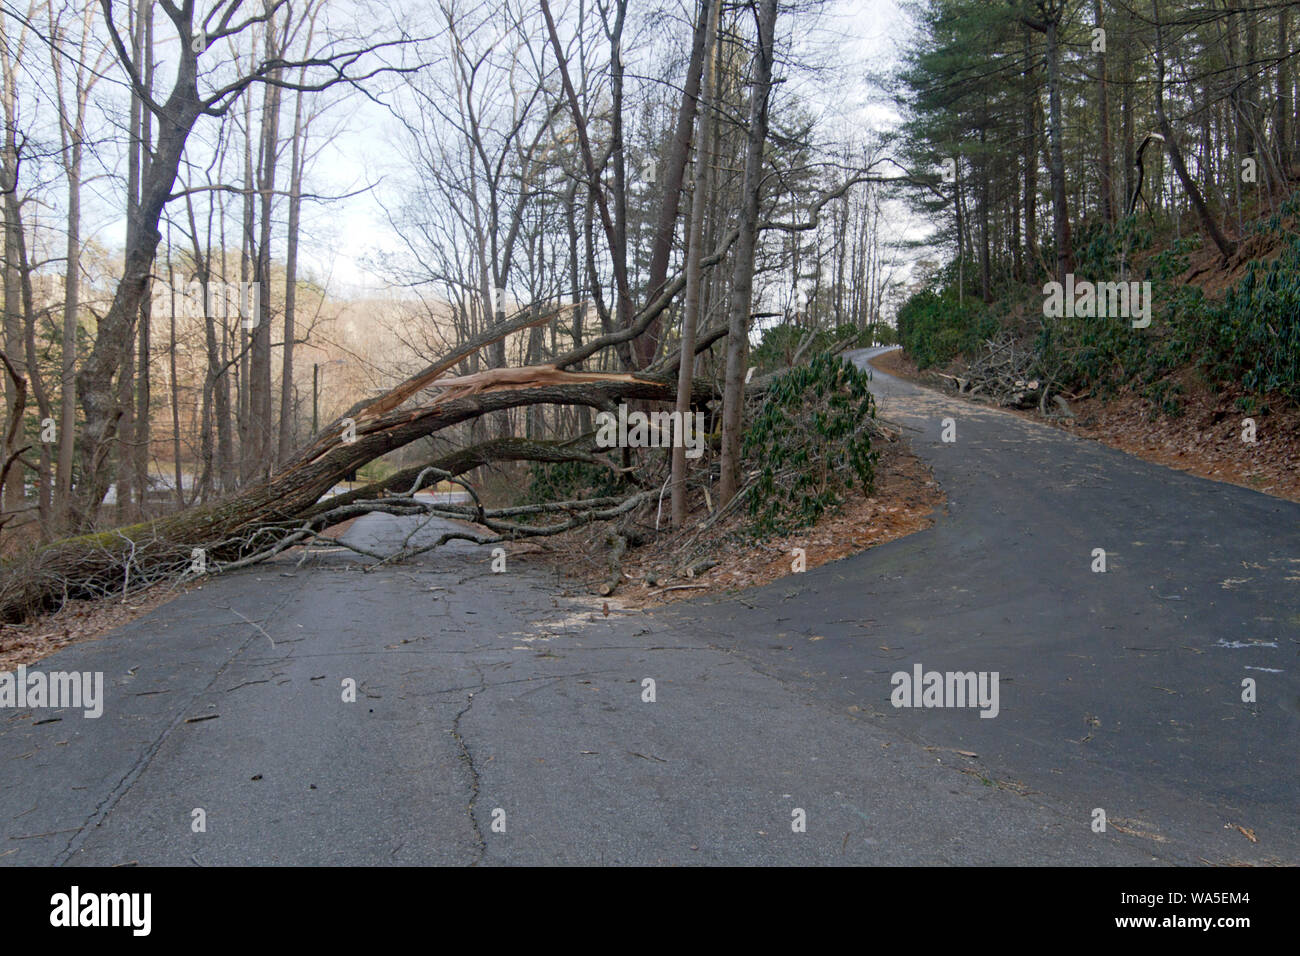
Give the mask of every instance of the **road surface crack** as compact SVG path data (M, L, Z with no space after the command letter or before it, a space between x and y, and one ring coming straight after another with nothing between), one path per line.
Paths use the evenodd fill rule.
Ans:
M478 855L470 865L475 867L481 863L486 853L487 848L484 836L476 816L476 806L480 793L480 777L473 754L460 730L461 719L472 709L475 696L484 692L487 685L482 669L474 665L479 678L479 683L475 689L468 693L466 704L455 716L452 722L451 733L459 748L459 757L469 773L470 789L470 796L467 806L467 813L474 835Z
M261 636L254 633L240 644L217 670L207 685L191 696L187 704L178 709L172 720L95 806L83 824L74 829L63 851L55 862L56 867L66 865L79 850L93 827L101 826L124 796L147 769L173 731L183 723L197 701L209 694L235 661ZM274 619L298 594L292 591L268 614L267 619Z

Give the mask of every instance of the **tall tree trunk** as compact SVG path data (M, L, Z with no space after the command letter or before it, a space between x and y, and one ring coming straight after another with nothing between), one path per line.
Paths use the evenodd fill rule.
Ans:
M1229 167L1234 171L1231 179L1234 184L1233 199L1237 206L1239 219L1245 186L1240 175L1241 160L1247 156L1249 149L1249 133L1242 119L1244 114L1243 97L1244 84L1241 48L1241 27L1239 20L1242 0L1223 0L1227 12L1226 37L1226 58L1231 85L1229 100L1232 105L1231 118L1232 127L1235 132L1235 154Z
M707 12L708 34L705 46L706 75L704 79L692 180L692 199L687 246L686 295L682 320L680 361L675 409L682 434L674 437L671 462L671 515L673 528L684 526L687 511L686 490L687 457L683 439L691 409L696 333L699 324L703 287L702 268L704 222L710 185L710 153L713 113L712 105L714 84L712 54L716 36L720 1L702 0L703 8ZM702 440L702 436L694 435L696 441Z
M18 92L15 66L10 54L10 36L0 34L0 66L3 70L4 124L3 154L0 158L0 190L3 194L4 224L4 349L18 376L26 376L25 354L20 286L19 249L21 224L16 220L19 162L17 135L18 123ZM24 501L24 486L22 465L16 462L4 486L0 511L12 512L22 508ZM13 410L25 396L12 376L5 375L6 409ZM5 12L0 20L0 31L9 15Z
M574 302L570 317L573 348L579 348L583 343L584 296L580 295L579 262L579 235L577 223L578 211L576 204L577 190L577 180L573 179L566 192L564 220L569 240L568 274ZM585 434L591 430L591 410L585 406L580 406L577 411L578 427L579 434ZM580 370L583 363L578 363L574 370Z
M1022 28L1023 39L1024 81L1023 127L1024 198L1023 203L1024 227L1024 240L1028 263L1026 275L1033 273L1038 257L1037 231L1038 151L1040 101L1034 80L1034 61L1032 53L1032 34L1028 26Z
M1209 210L1201 192L1187 171L1179 145L1164 110L1164 90L1165 62L1162 24L1158 0L1152 0L1156 37L1156 74L1155 108L1158 121L1172 165L1185 191L1189 197L1204 227L1225 259L1235 251L1236 244L1227 239Z
M179 384L177 370L177 350L175 296L171 294L167 311L169 320L169 384L172 424L173 467L174 495L178 509L185 507L184 478L179 403ZM174 289L174 273L171 266L170 238L169 240L168 259L169 288Z
M722 421L722 441L718 495L720 508L729 503L739 490L743 423L743 391L748 353L748 340L762 183L764 148L767 140L778 0L759 0L754 73L751 85L746 161L733 284L727 351Z
M982 300L987 304L992 302L990 254L990 214L989 209L990 177L987 155L984 150L986 143L986 131L987 113L981 120L980 135L981 148L979 169L980 181L980 196L979 200L980 218L980 272Z
M76 369L80 282L80 227L82 140L80 127L70 146L70 159L67 166L68 196L66 263L64 278L64 301L61 346L62 356L61 392L56 497L56 507L61 525L71 528L73 521L70 511L76 427Z
M144 300L148 296L149 279L146 275L141 297L135 312L128 318L130 339L126 346L128 355L119 378L117 402L121 410L120 438L115 447L115 468L116 520L120 524L130 520L132 493L134 489L133 450L136 437L134 396L136 359L135 350L138 346L139 322ZM127 248L135 243L134 233L138 228L143 150L140 138L142 130L142 116L145 106L133 84L130 91L128 142L127 215ZM141 64L144 40L145 10L153 0L140 0L139 5L127 4L128 23L130 28L132 62Z
M1124 196L1126 203L1133 194L1134 186L1133 177L1136 159L1135 153L1136 149L1133 108L1133 51L1131 31L1125 29L1122 33L1122 56L1121 125L1122 151L1124 170Z
M112 382L131 351L135 320L146 293L160 234L156 226L174 184L186 140L200 109L194 79L194 60L183 44L180 59L181 77L167 103L170 122L160 126L154 157L142 186L142 202L136 206L126 252L124 272L109 309L98 325L94 346L77 374L76 389L85 416L81 446L82 472L82 520L89 523L96 516L108 484L108 457L122 413Z
M220 352L215 351L215 339L210 339L214 344L210 355L218 355L214 373L214 406L216 411L218 471L222 493L228 493L238 485L235 449L237 404L239 399L238 380L234 382L236 390L234 403L231 394L232 379L238 366L232 354L233 345L230 324L223 316L221 321ZM220 272L223 283L227 275L226 236L226 223L225 210L223 205L219 210L220 236ZM205 260L204 295L208 295L208 284L212 278L210 246ZM208 312L206 327L214 337L217 317ZM211 221L211 205L209 210L209 225Z
M251 396L251 380L252 340L245 322L239 316L235 323L240 350L237 393L238 405L237 413L239 438L239 475L241 484L247 485L254 479L258 462ZM251 96L244 98L244 180L240 258L240 275L241 289L256 274L251 264L255 256L256 194ZM222 281L228 285L228 277L223 270Z
M272 81L266 86L263 107L258 188L260 195L259 233L255 263L255 280L257 284L257 322L253 330L250 376L250 410L252 422L253 456L258 480L268 477L275 456L272 444L273 422L271 334L271 268L272 220L280 138L279 131L281 88L276 82L280 77L280 70L272 70ZM273 62L280 54L276 36L276 21L266 23L265 55L268 62Z
M1098 84L1099 106L1100 148L1100 183L1103 219L1106 223L1112 224L1116 221L1114 195L1110 106L1105 51L1098 53ZM1095 26L1100 29L1104 29L1102 0L1094 0Z
M64 51L51 44L50 61L55 83L63 166L67 182L67 207L63 315L61 335L61 377L55 500L55 522L63 531L75 528L77 519L73 491L73 477L76 443L76 380L80 301L81 244L80 229L82 174L88 98L100 75L90 60L89 52L95 8L87 3L81 19L71 105L63 98Z
M151 342L152 296L148 293L142 298L138 334L138 352L135 396L136 404L133 440L131 451L131 471L134 488L134 496L142 511L145 507L149 485L149 470L151 435L151 379L150 372Z
M15 192L5 194L5 203L12 205L7 218L16 224L17 255L16 270L20 288L23 317L24 348L29 381L42 425L52 419L52 409L41 373L35 338L37 316L31 279L31 265L27 250L21 211ZM39 462L36 483L38 512L42 539L47 539L52 529L52 464L51 443L41 440L40 445Z
M1292 52L1289 43L1289 7L1283 3L1278 12L1277 49L1278 60L1276 88L1274 133L1279 166L1285 180L1292 178L1292 155L1289 128L1292 118L1290 58Z
M150 366L152 299L153 282L151 277L146 283L139 320L135 423L134 427L132 455L132 472L135 497L143 511L146 504L148 490L151 437L151 370ZM143 75L145 89L152 92L154 76L153 0L145 0L141 8L141 45L144 58ZM148 176L153 136L153 113L142 105L140 112L139 148L140 152L140 182Z
M623 121L624 85L624 67L621 51L621 41L628 0L612 0L615 11L615 25L608 31L611 44L610 71L611 75L610 160L613 166L612 203L613 230L610 253L614 260L623 263L626 271L628 261L627 242L626 162ZM631 321L632 303L629 296L619 295L616 300L615 326L620 329L626 328ZM652 360L655 353L649 352Z
M1013 203L1010 222L1011 232L1012 264L1012 271L1013 279L1017 282L1025 282L1025 277L1022 246L1021 241L1021 208L1022 202L1017 183L1013 183L1012 195Z
M662 171L662 195L650 255L646 301L654 300L666 281L678 216L683 183L690 156L690 149L705 56L704 51L709 3L701 4L692 44L692 49L681 99L678 106L670 147ZM634 343L634 354L639 367L645 367L653 359L661 333L661 322L657 319Z
M967 230L961 186L962 182L960 157L955 158L953 190L954 220L955 220L958 281L958 300L960 305L963 301L965 286L964 279L965 275L964 268L966 256L965 234Z
M1066 191L1063 146L1063 118L1062 114L1059 37L1060 17L1059 13L1054 17L1049 17L1046 22L1046 29L1050 124L1049 129L1051 156L1050 171L1053 196L1054 236L1057 253L1057 279L1064 283L1066 274L1073 271L1073 253Z
M1241 102L1245 117L1245 156L1252 157L1256 155L1257 145L1254 134L1257 125L1259 94L1258 36L1258 24L1255 0L1245 0L1245 83Z
M296 96L293 134L290 163L290 183L286 264L283 336L284 340L277 461L282 465L290 457L295 442L294 427L296 423L294 379L294 351L297 268L304 146L303 109L303 92L299 91Z

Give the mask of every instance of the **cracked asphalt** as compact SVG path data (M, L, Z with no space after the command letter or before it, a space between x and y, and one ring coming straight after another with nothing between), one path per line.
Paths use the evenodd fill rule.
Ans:
M489 551L459 541L408 564L369 571L344 553L262 566L211 581L100 640L69 646L34 667L105 672L106 704L99 720L72 710L0 711L0 863L13 865L448 864L1166 864L1298 862L1300 505L1159 468L1044 426L947 398L875 372L883 414L903 424L949 497L933 529L743 594L719 594L648 613L602 610L600 599L564 599L553 575L520 559L494 575ZM892 708L890 675L918 663L926 669L999 672L1000 715L981 720L976 709ZM372 514L349 532L372 547L435 534L440 526ZM1241 702L1242 678L1256 678L1258 701ZM1090 571L1095 547L1107 549L1107 573ZM957 442L940 441L942 418L954 418ZM1095 808L1106 810L1106 832L1092 830Z

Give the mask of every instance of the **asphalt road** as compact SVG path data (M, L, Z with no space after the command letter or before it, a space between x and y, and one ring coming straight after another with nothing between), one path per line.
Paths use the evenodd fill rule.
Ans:
M493 574L489 551L458 542L410 564L367 572L345 554L260 567L211 581L103 639L69 647L36 665L41 671L103 671L107 690L102 718L71 710L0 710L0 863L11 864L938 864L1178 864L1299 861L1297 726L1300 721L1300 506L1162 469L1046 427L945 398L876 373L884 414L905 425L949 497L933 529L740 595L719 594L652 613L602 612L600 599L566 600L553 576L519 559ZM894 708L891 673L924 670L998 672L999 715L987 720L974 708ZM355 538L389 546L436 529L376 514L352 526ZM1092 572L1094 547L1107 550L1107 572ZM1257 702L1241 701L1245 677L1257 680ZM956 442L941 441L942 418L954 418ZM1106 811L1106 831L1093 830L1095 809Z

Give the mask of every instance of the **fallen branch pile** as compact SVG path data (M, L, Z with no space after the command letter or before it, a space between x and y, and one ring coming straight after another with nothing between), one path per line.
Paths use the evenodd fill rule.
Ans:
M1002 407L1023 409L1036 407L1041 414L1057 417L1075 417L1065 394L1053 391L1055 379L1051 374L1044 379L1039 373L1039 358L1033 349L1018 341L1012 333L1005 333L997 339L986 340L980 354L970 362L962 375L931 372L936 376L951 382L959 394ZM1048 400L1054 404L1056 410L1048 412Z
M959 393L985 400L1002 407L1028 408L1040 403L1044 389L1043 383L1031 374L1037 359L1032 349L1024 348L1013 335L1006 333L995 339L987 340L978 356L972 360L962 376L956 376L939 373L934 373L954 383Z

